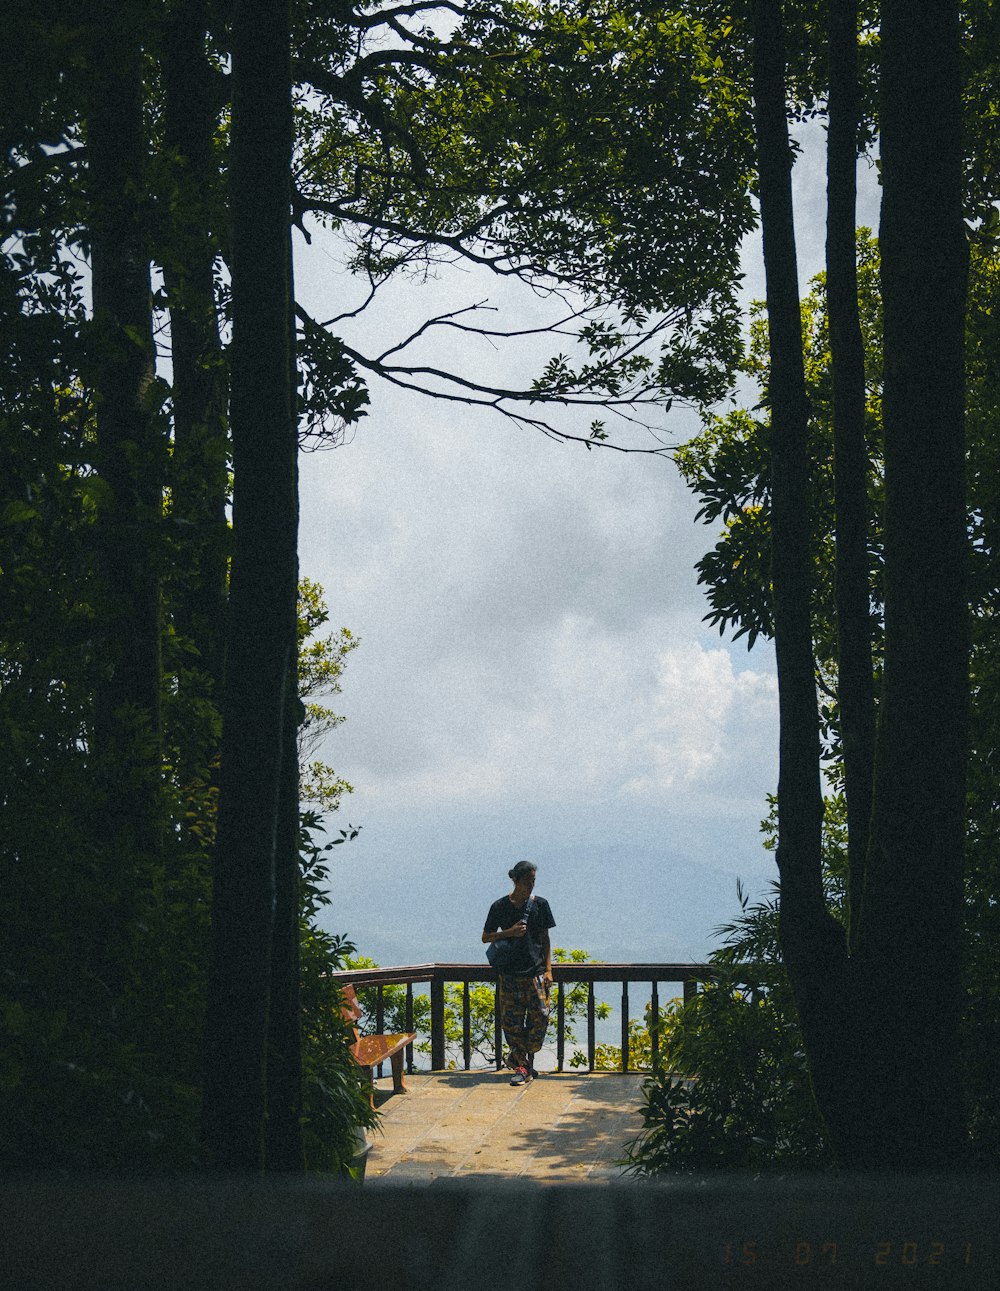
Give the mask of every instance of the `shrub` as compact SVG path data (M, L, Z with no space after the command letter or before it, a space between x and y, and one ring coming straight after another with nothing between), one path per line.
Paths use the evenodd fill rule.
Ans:
M777 908L774 899L749 908L741 894L742 916L726 930L726 943L710 957L718 974L690 1001L673 1001L661 1039L665 1070L644 1081L643 1129L627 1150L628 1168L637 1175L714 1170L820 1169L831 1160L820 1116L815 1106L791 992L777 955ZM741 981L737 963L750 961L764 966L767 982L747 988Z

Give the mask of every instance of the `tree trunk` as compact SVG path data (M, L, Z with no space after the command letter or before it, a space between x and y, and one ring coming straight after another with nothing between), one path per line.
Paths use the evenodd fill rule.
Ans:
M880 233L884 319L885 543L885 661L877 737L873 813L859 947L866 973L873 1114L869 1128L870 1160L899 1166L946 1167L960 1159L964 1135L958 1063L967 733L968 644L963 354L968 252L963 227L958 5L884 0L882 7L881 143L883 191Z
M833 391L838 692L848 830L849 928L852 945L856 943L871 809L875 719L871 630L871 594L869 574L868 461L865 432L866 400L864 353L857 296L856 177L859 104L857 24L857 0L829 0L829 118L828 122L826 279Z
M781 943L806 1041L817 1100L824 1114L835 1108L842 1087L846 957L843 933L826 909L822 881L821 848L823 807L820 779L819 722L810 611L813 579L810 527L808 424L791 187L791 166L785 103L783 37L780 0L753 0L753 89L770 351L770 375L767 399L770 410L773 611L779 695L780 729L778 803ZM843 1151L837 1116L827 1122L836 1150Z
M160 516L162 452L158 421L148 408L154 365L150 278L144 209L146 143L142 115L143 91L138 33L118 7L105 0L92 11L90 76L91 103L87 124L88 175L97 405L97 469L110 489L101 511L100 564L107 604L106 680L97 697L96 741L100 752L116 744L124 707L140 712L154 736L159 731L160 659L159 591L153 546Z
M276 898L268 1056L268 1092L266 1167L269 1172L302 1172L305 1167L301 1125L302 1109L302 1060L300 982L299 795L298 735L301 708L297 694L297 661L293 661L293 675L288 685L295 702L286 705L285 739L276 852Z
M233 329L230 408L234 473L233 557L223 709L223 738L206 1045L203 1132L210 1163L220 1168L255 1171L263 1168L268 1021L275 905L275 859L286 715L296 645L297 445L290 385L292 366L289 230L292 133L288 0L261 6L242 0L236 5L233 28L233 128L231 161Z
M90 377L96 393L96 470L103 484L97 526L97 639L103 675L96 689L93 745L95 780L95 841L108 859L109 927L101 943L102 972L113 995L122 986L127 968L127 929L141 895L143 862L155 857L159 843L161 635L158 543L161 516L164 446L160 417L151 404L154 358L148 242L144 205L146 152L139 16L136 7L103 0L92 7L88 18L89 106L86 125L93 312Z
M221 699L228 553L226 379L214 297L214 232L222 216L219 172L212 148L216 123L211 70L204 47L208 16L206 0L173 0L165 15L162 68L164 95L164 140L172 163L171 219L161 260L169 299L173 380L174 442L171 469L171 511L182 570L174 590L174 626L197 650L201 671L209 677L216 702Z
M300 926L299 729L304 711L299 694L297 600L298 571L296 565L296 599L295 648L291 659L284 727L284 743L275 858L276 898L268 1056L268 1100L265 1163L268 1172L304 1172L301 1009L300 992ZM291 418L297 429L298 413L294 309L289 316ZM289 241L289 299L294 303L294 268Z

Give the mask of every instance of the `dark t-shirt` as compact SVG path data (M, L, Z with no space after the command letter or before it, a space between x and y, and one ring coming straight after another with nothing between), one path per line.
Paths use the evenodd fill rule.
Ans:
M509 975L527 975L536 976L544 972L546 965L543 933L556 925L548 902L544 897L534 896L528 919L527 930L524 937L510 939L514 950L511 967L504 971ZM491 904L483 931L489 933L509 928L522 918L524 907L516 907L508 896L504 896Z

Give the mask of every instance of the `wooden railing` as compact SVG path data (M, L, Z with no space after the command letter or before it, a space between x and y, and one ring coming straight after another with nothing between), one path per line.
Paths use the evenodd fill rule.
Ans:
M655 1020L659 1015L660 984L681 984L685 1000L697 992L698 983L715 975L711 964L630 963L587 963L554 963L556 1051L557 1071L564 1071L566 1035L566 985L580 983L587 985L586 1019L588 1071L594 1071L597 1056L595 984L601 983L621 984L621 1070L629 1072L629 984L644 983L650 987L650 1014ZM330 975L357 988L376 987L374 1029L376 1033L384 1032L384 987L398 985L406 986L404 1029L414 1031L414 985L428 984L430 1003L430 1069L443 1071L447 1063L445 1024L445 988L448 983L462 986L462 1057L465 1070L471 1070L472 1052L470 983L496 982L497 972L486 963L437 963L397 967L345 970ZM501 1068L503 1044L498 1002L494 1007L494 1039L497 1069ZM660 1060L658 1027L650 1028L652 1069L658 1069ZM414 1071L413 1045L407 1049L407 1069Z

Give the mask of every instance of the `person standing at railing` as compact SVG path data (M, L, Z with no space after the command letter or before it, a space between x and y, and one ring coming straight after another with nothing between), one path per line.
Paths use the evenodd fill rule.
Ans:
M523 1086L536 1075L533 1065L534 1054L542 1048L549 1018L552 977L551 947L549 930L556 925L548 901L543 897L533 895L537 867L529 861L520 861L508 872L514 886L512 892L492 903L483 930L482 943L506 942L507 946L503 962L497 965L501 1022L509 1053L509 1065L515 1069L510 1084Z

